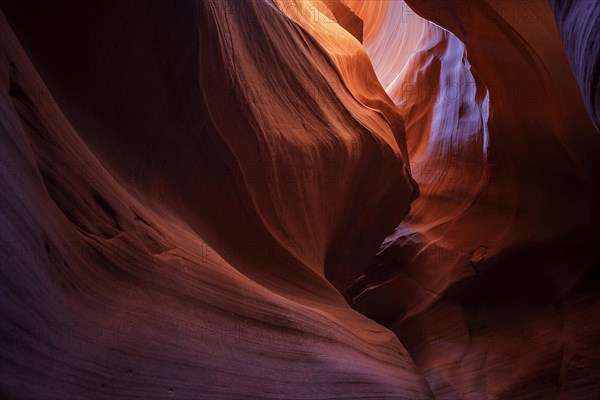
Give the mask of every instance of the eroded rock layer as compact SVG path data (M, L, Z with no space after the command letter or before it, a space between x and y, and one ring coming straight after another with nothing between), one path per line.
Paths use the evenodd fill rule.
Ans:
M3 365L1 391L7 398L320 398L327 396L350 398L431 398L429 389L395 335L351 309L324 276L324 265L359 265L369 259L389 230L405 215L413 189L394 131L382 113L355 100L324 51L270 2L238 2L234 13L227 2L128 4L121 6L79 4L57 16L88 30L68 44L70 61L77 65L81 56L94 59L82 76L103 86L68 86L54 99L15 38L6 20L2 18L2 158L4 166L2 200L2 315ZM33 49L45 71L64 67L63 61L45 57ZM168 37L140 42L134 38L155 37L163 24L173 24ZM36 37L43 25L22 27L24 37ZM85 134L73 128L62 108L75 117ZM129 46L102 45L121 41L122 36L133 39ZM340 198L361 198L365 201L341 206ZM88 138L101 161L79 137ZM20 8L10 10L18 26ZM106 117L106 122L94 130L89 126ZM140 60L153 64L141 69Z
M1 398L22 399L216 398L497 399L596 399L600 389L600 282L598 275L600 220L598 106L598 9L596 2L457 0L215 0L100 3L68 0L43 4L30 0L2 0L0 20L1 245L0 282Z
M594 398L598 392L598 330L595 315L599 310L597 287L598 199L598 135L588 118L547 2L470 2L466 1L408 2L417 16L399 2L347 2L374 32L365 32L365 45L380 79L404 116L411 167L421 193L407 218L386 241L369 269L347 291L357 309L396 331L430 384L436 398ZM399 48L415 47L405 61L385 50L393 43ZM403 68L388 68L398 61ZM399 27L385 21L402 21Z
M596 124L596 128L600 130L600 82L598 78L598 71L600 67L600 3L593 0L568 1L560 0L549 0L556 17L556 22L564 43L573 71L581 89L588 112Z

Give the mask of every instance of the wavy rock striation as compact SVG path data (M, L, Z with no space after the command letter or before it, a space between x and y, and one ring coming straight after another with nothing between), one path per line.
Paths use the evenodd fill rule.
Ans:
M600 391L599 207L600 141L597 130L597 7L561 1L502 1L216 0L101 3L66 0L46 5L29 0L3 0L0 18L1 246L0 275L1 396L13 399L225 398L488 399L595 399Z
M280 398L285 397L430 398L429 389L396 336L351 309L324 277L324 267L364 263L406 212L413 188L391 126L380 111L363 105L350 93L324 50L269 2L241 2L234 13L224 1L174 4L124 5L136 18L130 25L123 10L101 5L78 5L66 12L88 18L72 23L90 27L82 41L100 52L90 55L97 60L111 60L112 70L96 62L85 71L86 78L104 85L84 88L82 93L65 89L55 101L16 40L6 20L2 18L2 158L4 165L2 207L2 276L3 356L2 393L8 398ZM134 38L151 37L158 27L178 21L175 32L142 46ZM60 62L33 49L45 71L61 68ZM108 119L101 134L87 144L79 138L100 134L91 128L94 118ZM75 63L89 51L73 41L69 60ZM103 46L124 36L133 39L128 47ZM23 36L34 35L43 25L23 27ZM362 198L361 202L340 206L340 198ZM78 120L82 134L68 122L68 113ZM9 9L19 25L19 4ZM139 60L147 60L148 68L140 70ZM247 41L248 34L263 40Z
M600 67L600 3L593 0L567 1L554 0L549 0L554 12L558 29L563 39L572 68L581 90L589 114L598 130L600 130L600 83L598 79L598 71Z
M400 2L347 2L365 22L365 47L384 86L401 111L405 121L408 150L414 176L420 187L421 196L414 202L410 214L386 241L369 269L347 290L355 308L396 331L427 379L436 398L593 398L598 390L597 321L592 317L598 310L597 286L598 232L594 222L598 217L598 165L590 156L598 153L597 135L586 114L556 29L551 27L553 16L546 2L529 2L525 9L521 2L407 2L421 17L407 12ZM393 42L402 50L414 45L411 55L400 57L387 50ZM404 21L398 28L386 21Z

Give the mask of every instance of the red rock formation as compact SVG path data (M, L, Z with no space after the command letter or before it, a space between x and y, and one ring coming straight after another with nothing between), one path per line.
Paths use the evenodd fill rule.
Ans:
M348 290L356 308L396 331L426 377L436 398L594 398L598 391L597 319L593 317L599 310L595 281L598 237L598 146L597 135L585 112L556 29L552 27L552 14L546 2L529 2L526 9L520 2L409 2L413 9L438 25L414 20L400 27L400 31L419 23L421 38L403 67L390 76L389 58L383 45L400 39L400 49L410 38L384 25L373 36L366 32L365 45L383 82L405 118L407 141L413 174L420 187L421 197L415 201L410 214L387 242L369 270ZM379 18L381 5L366 3L354 10L366 21ZM403 9L396 3L387 11L398 13L391 20L402 21L415 16L402 14Z
M361 42L363 41L363 21L352 11L353 10L341 1L343 0L327 0L323 3L331 12L334 20L341 26L355 37Z
M594 117L598 60L582 55L581 47L597 51L595 12L583 18L584 7L552 2L569 58L547 2L445 0L433 2L407 1L417 15L402 1L313 0L211 0L109 4L66 1L44 4L30 1L3 0L0 22L1 235L1 393L3 398L186 398L595 399L600 387L598 267L600 139L585 109ZM574 29L568 21L584 21Z

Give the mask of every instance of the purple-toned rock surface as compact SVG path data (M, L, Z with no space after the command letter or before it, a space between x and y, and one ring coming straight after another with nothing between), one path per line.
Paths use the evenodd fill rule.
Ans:
M8 399L482 399L597 399L600 392L600 191L600 137L598 133L598 7L595 1L343 0L223 0L112 2L1 0L0 5L0 342L0 397Z
M564 45L576 78L580 86L587 109L597 128L600 129L600 82L598 76L598 72L600 68L600 2L593 0L549 0L556 17L556 23L563 39Z

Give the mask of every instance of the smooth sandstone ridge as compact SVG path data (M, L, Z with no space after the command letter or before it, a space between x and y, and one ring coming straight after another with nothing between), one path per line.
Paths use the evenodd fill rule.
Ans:
M0 397L10 399L470 399L596 399L600 389L600 212L600 136L598 132L598 2L590 1L350 0L226 0L107 2L4 0L0 1L0 139L1 336Z

